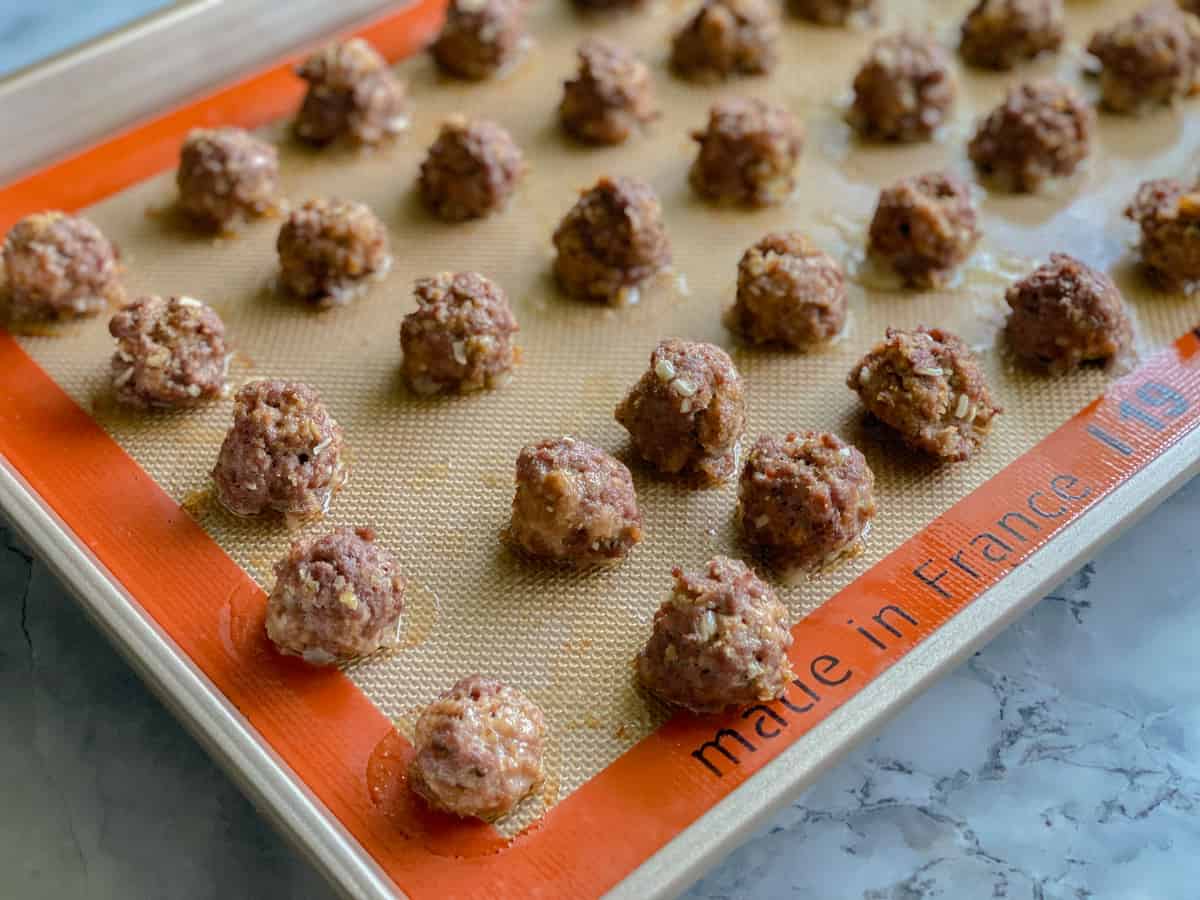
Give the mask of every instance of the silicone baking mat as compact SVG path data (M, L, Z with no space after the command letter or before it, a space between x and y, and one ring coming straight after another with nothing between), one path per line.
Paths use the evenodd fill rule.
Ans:
M864 232L880 186L906 174L945 167L971 177L963 149L973 123L1016 77L1053 73L1093 97L1080 46L1093 29L1130 13L1137 3L1071 4L1068 47L1011 75L977 74L954 63L960 91L952 120L932 143L914 146L862 146L842 120L848 85L871 39L904 24L950 43L967 2L887 3L881 30L818 29L786 20L774 74L703 87L678 81L665 69L669 35L691 7L661 2L625 16L581 17L557 1L530 10L533 44L515 69L496 81L468 85L443 79L424 55L398 65L413 98L413 128L396 144L370 152L304 149L290 141L285 121L262 130L281 148L284 193L292 200L334 195L368 202L389 226L395 263L389 277L350 307L318 313L274 290L276 221L264 221L217 240L190 232L172 213L173 177L166 171L85 211L123 250L130 293L188 294L210 302L224 318L235 353L233 380L283 376L313 383L347 433L352 473L325 521L293 531L277 520L237 520L212 503L208 474L231 416L228 400L183 413L132 414L113 405L107 379L112 343L102 319L19 336L19 344L259 586L270 589L272 565L295 537L341 524L371 524L413 582L400 647L350 667L348 677L397 728L360 774L377 805L407 803L384 779L395 771L419 707L467 672L487 672L524 689L545 709L551 736L548 784L480 845L496 850L607 767L655 734L668 714L636 689L630 664L677 564L694 568L716 553L741 555L734 518L736 486L694 492L659 480L632 460L611 412L661 337L680 336L726 346L747 382L750 436L808 428L832 430L860 445L875 473L879 512L863 555L779 594L799 621L1058 428L1121 373L1092 367L1055 380L1014 367L1000 340L1006 284L1058 249L1114 274L1134 317L1141 363L1200 319L1200 300L1150 289L1135 266L1134 227L1119 214L1141 178L1191 174L1200 131L1190 108L1166 109L1142 120L1100 116L1092 155L1083 172L1034 196L978 195L984 239L949 288L923 293L901 291L863 261ZM520 562L503 547L516 453L523 444L562 433L580 436L630 461L645 519L645 540L621 566L576 574ZM844 375L887 326L938 325L961 334L978 352L1003 413L979 456L964 464L936 466L864 422ZM478 270L503 285L518 317L524 360L511 384L494 392L422 400L406 392L398 376L400 318L413 307L412 280L442 270ZM604 174L639 175L659 192L674 251L674 269L649 285L636 305L615 309L565 300L549 276L551 231L582 189ZM850 314L845 334L824 350L798 354L743 347L721 325L743 249L770 230L803 230L847 270ZM808 129L796 190L783 206L757 211L714 208L694 198L685 178L693 151L688 131L702 126L714 98L737 93L769 98L790 108ZM493 118L512 131L531 167L507 210L480 222L445 226L426 214L413 191L418 166L442 119L454 112ZM585 150L564 139L555 121L559 83L574 70L574 47L585 34L602 34L637 49L653 67L661 118L623 147ZM260 591L208 609L220 637L240 653L263 650ZM721 779L748 741L700 756L689 779ZM1079 480L1048 486L1051 503L1087 505ZM395 840L428 840L427 823L414 830L410 810L398 816ZM805 659L804 670L831 688L838 668ZM1026 510L1023 544L1048 537ZM457 854L475 838L445 837ZM1151 390L1144 402L1161 409L1165 401Z

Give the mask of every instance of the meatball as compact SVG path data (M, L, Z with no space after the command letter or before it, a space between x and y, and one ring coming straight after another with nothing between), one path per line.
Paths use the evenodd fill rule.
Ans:
M1119 290L1108 276L1065 254L1054 253L1048 262L1007 288L1006 300L1011 309L1006 326L1007 341L1017 355L1056 374L1064 373L1087 361L1108 360L1128 350L1132 339L1132 331Z
M441 32L431 48L433 58L442 71L457 77L476 80L490 77L515 61L527 40L525 24L525 0L451 0Z
M1063 43L1066 33L1062 0L979 0L966 16L961 26L960 55L971 65L984 69L1009 70L1024 61L1031 60L1044 53L1057 51Z
M315 145L326 145L342 136L359 145L378 144L404 130L407 125L407 101L405 85L393 75L384 59L364 40L356 38L343 43L329 45L311 56L297 69L297 74L308 83L308 89L294 126L297 137Z
M109 331L119 345L111 361L112 380L118 401L136 407L184 407L219 396L224 392L229 359L225 343L223 322L212 308L193 298L145 296L122 308L109 322Z
M1152 275L1167 288L1200 280L1200 190L1190 189L1176 179L1159 179L1142 183L1124 214L1139 225L1141 233L1140 252L1142 260Z
M221 447L213 475L218 500L231 513L242 516L260 515L268 510L299 517L321 516L345 478L342 429L326 410L316 391L304 383L265 380L247 383L235 395L233 424Z
M275 565L276 581L267 601L266 633L281 653L300 657L314 666L354 660L395 642L406 583L391 552L375 544L376 535L371 529L341 527L324 536L297 540L291 546L287 556Z
M1183 12L1171 0L1160 0L1146 7L1131 17L1093 35L1087 48L1101 63L1100 84L1102 106L1116 113L1140 114L1190 94L1195 88L1200 60L1200 30L1194 17Z
M946 173L928 173L902 179L881 192L869 229L868 240L870 253L876 259L890 266L910 286L925 288L942 286L956 267L966 260L979 237L976 212L967 184L956 176Z
M483 217L503 209L527 169L521 151L507 131L495 123L485 120L470 121L460 116L453 116L443 123L438 135L421 164L419 184L421 196L431 212L445 222L457 222Z
M1036 191L1047 178L1071 175L1089 153L1094 120L1092 111L1071 87L1052 80L1036 80L1017 84L1009 88L1003 101L980 122L968 146L968 154L980 173L1004 190L1024 193Z
M674 35L670 62L674 71L682 77L697 80L720 80L735 75L754 75L768 73L774 66L777 58L776 45L780 30L778 16L765 0L703 0L701 7L691 19Z
M640 285L671 263L671 249L663 222L661 205L652 188L640 179L624 177L603 177L591 188L581 193L580 198L560 223L553 236L556 253L554 272L560 286L570 297L616 304L636 302Z
M714 202L763 207L780 203L790 194L794 186L794 171L804 144L804 129L787 110L758 99L731 98L718 101L711 109L706 129L692 133L700 147L689 174L690 183L699 195Z
M403 354L403 374L413 392L424 395L445 391L467 392L499 386L509 380L520 351L512 342L518 326L505 293L498 285L480 274L472 272L454 273L445 272L416 281L415 292L418 308L403 319L400 338Z
M414 741L415 754L409 770L409 784L431 807L456 815L491 820L502 817L542 784L545 732L544 715L538 706L518 691L501 682L475 674L461 680L424 710L416 723Z
M727 352L711 344L671 339L660 342L652 353L649 368L614 411L616 420L627 429L636 452L661 473L681 476L702 486L717 484L729 478L735 470L737 445L745 428L745 404L742 380Z
M183 145L176 177L181 209L196 221L211 229L224 229L241 221L261 217L275 210L279 189L279 160L276 148L239 128L228 127L216 129L194 129L188 135Z
M854 98L847 115L848 122L864 137L889 141L912 142L928 139L946 120L955 100L956 90L944 51L931 39L906 32L880 38L874 43L853 81Z
M793 349L803 349L828 340L840 332L846 320L847 299L843 272L835 260L798 232L769 234L745 251L739 263L736 302L726 315L726 324L752 343L775 343Z
M739 481L739 511L741 526L747 542L763 551L770 564L786 578L821 568L857 551L876 511L873 494L874 476L860 451L832 434L812 431L788 434L782 441L768 435L760 436L749 452Z
M120 302L124 297L117 251L96 226L87 219L56 211L30 214L17 222L8 233L3 246L10 314L14 320L68 318L95 315L111 303Z
M819 25L830 26L842 26L853 23L871 24L877 21L878 16L876 0L787 0L787 7L792 15Z
M963 341L946 331L921 327L911 331L888 328L885 339L876 345L851 371L847 385L858 394L866 410L894 430L911 447L946 460L966 460L978 450L1000 408L994 404L977 361Z
M568 436L529 445L520 450L516 465L516 485L509 536L517 547L531 557L585 566L622 559L642 537L642 517L638 509L632 477L627 467L599 448Z
M307 200L289 213L277 237L281 284L292 294L323 308L347 304L363 291L369 282L384 277L392 266L386 227L365 204L337 199Z
M741 561L719 556L707 562L702 572L690 574L677 567L673 569L674 589L654 615L652 634L635 661L641 684L665 702L700 713L718 713L731 706L741 706L777 699L784 693L793 676L787 654L793 640L788 627L788 613L771 588Z
M621 144L634 132L658 116L649 68L627 48L606 40L594 38L586 41L578 47L579 70L575 77L565 82L559 113L564 130L579 140L595 144Z

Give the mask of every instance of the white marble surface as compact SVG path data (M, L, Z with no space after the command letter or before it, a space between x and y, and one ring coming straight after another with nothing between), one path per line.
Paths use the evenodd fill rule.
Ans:
M913 900L920 898L1114 898L1196 898L1200 861L1200 586L1200 483L1198 478L890 724L881 735L849 756L690 892L691 899L754 898ZM0 797L0 896L19 898L320 898L332 896L315 872L277 837L113 652L44 568L0 529Z

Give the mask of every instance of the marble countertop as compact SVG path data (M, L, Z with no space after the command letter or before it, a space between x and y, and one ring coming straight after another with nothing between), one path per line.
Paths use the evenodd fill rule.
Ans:
M758 897L893 900L925 898L1195 898L1200 856L1200 657L1193 646L1200 631L1200 482L1198 478L895 719L880 736L855 751L688 892L692 900ZM46 569L0 523L0 766L5 784L0 811L2 895L23 898L327 898L333 895L312 867L283 842L117 656ZM0 0L0 74L164 4L163 0L133 0L96 4L59 0L36 5Z
M1195 536L1200 526L1200 477L1081 570L992 643L901 713L878 737L852 753L690 891L691 900L761 897L885 900L929 898L1195 898L1200 856L1200 658L1194 647L1200 628L1200 559ZM0 526L0 768L6 779L0 814L0 869L6 873L5 896L25 898L331 898L318 873L282 841L116 655L46 569Z

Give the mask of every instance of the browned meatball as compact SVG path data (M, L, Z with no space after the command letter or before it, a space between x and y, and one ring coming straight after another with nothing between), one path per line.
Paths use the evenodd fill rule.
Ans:
M520 450L516 464L516 482L509 537L521 551L532 557L584 566L621 560L642 537L642 517L638 509L632 477L627 467L599 448L568 436L529 445Z
M266 615L266 633L281 653L297 656L313 666L353 660L395 643L406 583L392 554L375 543L376 535L371 529L342 527L320 537L299 539L292 544L286 557L275 565L276 581L269 596Z
M700 713L717 713L729 708L780 698L793 676L787 654L793 640L788 627L788 612L771 589L741 561L718 556L707 563L701 572L690 574L677 567L673 570L674 590L654 615L652 634L636 660L638 676L647 689L665 702Z
M760 437L749 452L739 482L739 511L743 533L750 544L762 550L772 566L787 578L816 570L857 551L876 511L873 495L874 476L860 451L832 434L812 431L788 434L782 441L767 435Z
M1006 301L1011 308L1006 327L1008 342L1017 355L1056 374L1064 373L1087 361L1108 360L1128 350L1133 335L1119 289L1108 276L1065 254L1054 253L1049 261L1009 287L1006 293Z
M124 297L117 251L96 226L87 219L56 211L30 214L17 222L8 233L3 248L9 298L9 313L13 319L54 319L95 315L111 303L120 302Z
M503 209L527 169L522 154L508 131L487 119L470 121L461 116L453 116L443 123L421 166L419 185L422 198L432 213L444 221L457 222L482 217Z
M857 392L866 410L894 430L911 447L947 460L965 461L978 450L1000 408L993 403L982 370L964 342L949 332L921 327L913 331L888 328L885 337L850 372L847 385Z
M214 309L193 298L145 296L122 308L109 322L109 332L119 343L111 362L113 385L119 402L138 407L184 407L220 396L225 388L229 358L224 339L224 325Z
M1160 0L1147 6L1131 17L1093 35L1087 48L1101 63L1100 85L1102 105L1116 113L1140 114L1194 92L1200 63L1200 29L1194 17L1181 11L1171 0Z
M247 383L235 395L233 424L222 445L213 474L218 499L225 508L236 515L250 516L272 511L300 517L322 515L345 476L342 429L327 412L316 391L304 383L266 380Z
M384 59L364 40L356 38L343 43L329 45L311 56L297 69L297 74L308 83L308 89L294 125L296 134L303 140L316 145L325 145L343 136L356 144L370 145L377 144L407 128L407 99L405 85L393 75Z
M527 39L525 24L526 0L451 0L441 32L431 48L432 55L439 67L448 74L467 79L487 79L515 61Z
M391 266L386 227L365 204L337 199L307 200L287 216L277 238L281 285L294 295L322 307L331 307L348 303L364 290L368 283L386 275Z
M690 183L697 193L711 201L760 207L781 203L794 188L794 171L804 144L804 129L787 110L758 99L730 98L718 102L711 108L707 128L692 135L700 146L689 174Z
M840 266L799 232L770 233L745 251L739 263L736 300L726 316L726 324L752 343L776 343L792 349L803 349L828 340L841 331L846 319L847 301L844 276Z
M955 100L956 89L944 51L931 39L907 31L881 38L873 44L853 82L854 99L847 115L848 122L863 136L875 139L908 142L926 140L945 122Z
M632 444L639 455L663 474L681 476L702 486L717 484L734 474L737 445L745 429L745 404L742 380L727 352L711 344L671 339L660 342L651 355L649 368L614 411L616 420L629 431Z
M1001 189L1016 192L1034 192L1046 179L1071 175L1089 153L1094 114L1072 87L1052 80L1036 80L1018 84L1009 88L1003 101L980 122L968 146L968 153L979 172Z
M870 24L876 22L878 17L876 0L788 0L787 7L792 15L813 23L826 26L842 26L852 23Z
M1152 275L1166 287L1176 287L1186 283L1200 280L1200 190L1190 189L1176 179L1159 179L1142 183L1124 214L1139 225L1141 231L1140 252L1142 260Z
M628 49L607 40L593 38L585 41L578 49L579 69L577 75L564 83L564 93L559 109L560 118L565 130L580 141L597 144L619 144L658 115L649 68Z
M780 30L778 16L765 0L703 0L700 10L673 36L671 66L676 73L686 78L697 80L720 80L735 75L754 75L768 73L774 66L777 58L776 45Z
M977 225L977 214L967 185L963 180L949 173L930 173L902 179L881 192L869 230L869 251L874 258L890 266L911 286L925 288L942 286L957 266L966 260L980 235Z
M477 272L443 273L416 281L415 292L418 308L404 318L401 329L404 376L411 389L418 394L431 394L444 391L466 392L499 386L509 380L519 352L513 342L518 326L505 293L498 285Z
M959 54L971 65L985 69L1008 70L1043 53L1058 51L1065 38L1065 24L1062 0L979 0L962 22Z
M616 304L636 302L639 286L671 263L671 249L662 218L661 205L652 188L641 180L625 177L603 177L591 188L585 191L557 228L552 238L557 253L553 271L560 285L570 297Z
M180 162L176 175L180 206L191 217L209 228L222 229L242 221L260 217L275 210L279 191L279 160L276 148L238 128L227 127L213 130L195 129L189 133L182 147Z
M472 674L458 682L423 711L415 726L414 757L409 770L409 784L413 790L434 808L459 816L493 820L511 811L520 801L542 785L545 731L544 716L539 707L517 690L490 678Z

